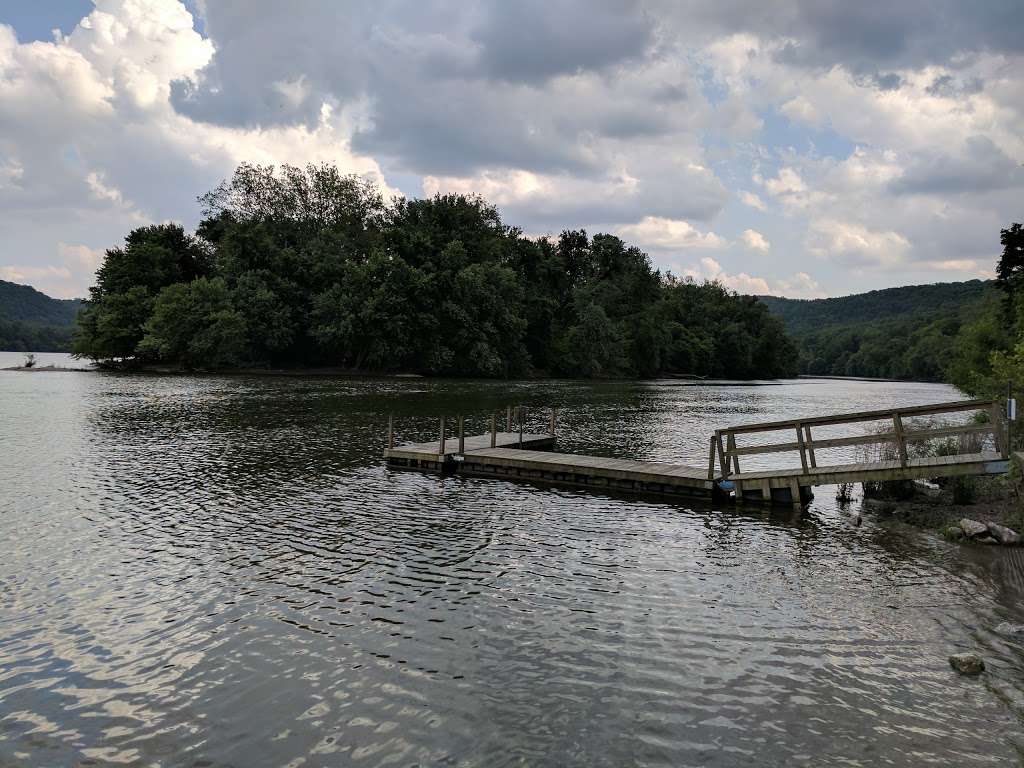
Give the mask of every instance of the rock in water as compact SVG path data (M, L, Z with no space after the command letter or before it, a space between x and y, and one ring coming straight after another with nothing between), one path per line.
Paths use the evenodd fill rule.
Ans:
M989 534L988 527L983 523L965 518L960 521L960 527L964 534L968 538L978 538Z
M987 527L988 533L1000 543L1005 546L1015 546L1021 544L1021 538L1019 534L1011 529L993 522L988 522Z
M983 660L975 654L968 653L950 655L949 660L952 667L958 672L965 675L979 675L985 668Z
M1008 636L1019 636L1024 635L1024 624L1015 624L1008 622L1002 622L994 628L995 632L1001 635Z

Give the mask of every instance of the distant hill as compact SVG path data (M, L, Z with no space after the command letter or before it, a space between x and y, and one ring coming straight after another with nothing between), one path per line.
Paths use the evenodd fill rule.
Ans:
M800 349L800 371L806 374L874 377L939 381L947 379L946 370L961 326L998 306L1000 293L992 281L973 280L959 283L943 283L892 288L836 298L805 300L763 296L757 297L784 323Z
M31 287L0 280L0 350L11 351L33 351L44 352L69 350L76 316L82 305L82 299L61 300L52 298Z

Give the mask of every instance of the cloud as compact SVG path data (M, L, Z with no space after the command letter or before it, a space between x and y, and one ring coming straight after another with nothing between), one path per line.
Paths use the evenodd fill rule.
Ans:
M767 253L770 248L770 244L760 232L752 229L745 229L741 235L741 239L748 249Z
M637 223L620 227L616 230L616 234L628 241L648 249L677 249L706 248L715 249L724 247L727 243L724 239L712 232L702 233L687 222L659 217L647 216Z
M627 233L665 264L674 250L713 249L724 280L781 293L867 289L932 275L937 279L984 272L998 254L998 231L1019 216L1024 154L1024 47L1013 3L966 4L953 0L876 3L820 2L762 3L636 0L499 3L384 0L361 4L307 0L301 12L273 0L199 1L200 24L179 0L99 0L77 28L51 42L19 43L16 31L0 24L0 230L6 246L0 267L64 291L84 292L89 275L68 263L59 243L99 250L118 243L129 229L147 221L197 222L196 198L245 161L268 163L326 161L375 180L392 193L479 192L499 205L505 220L530 232L557 232L566 227ZM814 280L798 277L813 262Z
M810 252L824 259L837 260L847 266L872 268L889 267L902 264L910 247L910 243L905 237L894 231L873 231L860 224L835 220L819 220L812 224L809 246Z
M757 194L747 191L742 191L739 195L740 200L746 205L762 212L767 210L767 207L761 198Z
M0 266L0 279L22 284L30 284L47 294L59 298L77 298L86 296L82 286L90 281L93 273L102 263L104 251L77 244L58 242L54 253L50 254L51 262L44 264L13 264Z
M823 121L823 117L816 106L802 96L797 96L783 103L780 109L780 113L792 120L801 122L816 127L821 125Z
M245 128L197 122L177 112L171 104L171 84L178 78L195 76L211 57L214 46L195 32L191 16L176 0L98 0L95 9L67 36L48 43L19 44L11 27L0 25L0 203L6 247L0 266L11 279L34 281L58 295L84 295L94 269L68 265L67 243L94 250L117 244L131 228L153 221L176 220L197 221L196 195L213 186L243 160L265 163L327 161L385 183L377 163L351 151L352 124L348 115L324 104L312 124Z
M741 272L737 274L731 274L724 270L719 262L710 257L703 257L697 264L681 268L677 265L674 271L698 281L715 281L740 294L788 296L794 298L818 298L824 295L818 283L805 272L796 273L787 279L775 281Z

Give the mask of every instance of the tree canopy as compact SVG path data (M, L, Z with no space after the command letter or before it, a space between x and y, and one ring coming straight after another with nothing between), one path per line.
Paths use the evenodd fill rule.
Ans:
M80 355L117 365L170 364L194 369L246 366L324 366L377 371L417 371L429 374L497 377L542 374L590 377L649 376L668 372L744 378L794 374L796 353L780 322L756 298L739 296L716 283L695 283L658 272L645 253L614 236L567 229L556 238L531 239L503 222L497 209L478 196L452 195L388 202L374 185L326 165L267 167L242 164L231 178L200 198L204 216L194 235L171 223L132 230L123 246L108 251L80 320L74 351Z

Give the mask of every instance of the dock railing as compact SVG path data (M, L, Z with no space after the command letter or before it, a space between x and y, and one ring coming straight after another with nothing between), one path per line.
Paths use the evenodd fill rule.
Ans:
M458 440L458 453L465 453L466 427L467 418L461 414L453 419L456 426L454 435L450 434L452 421L446 416L440 416L438 420L438 439L439 453L445 454L449 439ZM527 408L523 406L507 406L505 413L505 432L511 434L519 433L519 445L522 445L527 429ZM495 447L499 424L499 418L497 412L489 412L488 433L490 437L490 447ZM386 439L386 448L390 450L396 448L394 413L388 415ZM558 418L558 408L551 407L547 421L547 433L553 438L555 437Z
M907 444L942 437L991 433L996 451L1005 459L1009 455L1000 401L969 400L928 405L830 415L732 426L716 431L710 441L708 479L714 479L717 462L723 479L740 472L740 456L789 452L799 452L801 474L810 474L817 468L816 449L878 444L894 444L902 468L909 460ZM906 429L903 419L961 412L984 411L990 416L988 422L913 429ZM812 428L879 421L892 421L890 431L852 436L814 439ZM791 430L795 439L785 442L740 446L736 436Z

